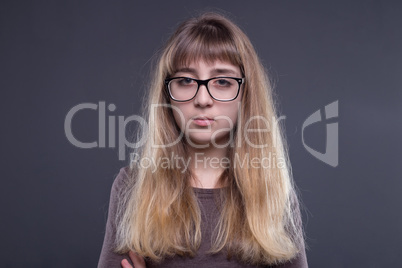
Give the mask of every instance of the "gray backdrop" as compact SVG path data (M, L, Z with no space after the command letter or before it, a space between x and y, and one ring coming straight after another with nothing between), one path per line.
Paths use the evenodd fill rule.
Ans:
M2 179L0 199L2 205L0 267L96 267L104 235L110 187L120 168L128 164L128 157L120 161L118 147L112 148L107 140L104 148L81 149L73 145L66 137L64 126L67 114L74 106L85 103L97 104L98 110L84 109L71 120L74 137L84 142L98 141L99 104L114 104L117 109L104 113L116 120L140 113L140 106L150 66L149 60L181 20L202 10L226 10L249 36L276 84L280 114L286 116L285 123L294 177L305 205L304 217L308 247L308 259L311 267L396 267L402 246L401 149L400 137L402 133L401 119L402 23L402 4L398 1L211 1L121 1L0 1L1 118L1 171ZM338 127L338 146L333 142L331 149L339 149L339 164L334 167L316 158L307 150L307 146L321 153L325 152L327 128L331 124ZM338 116L326 119L324 112L325 106L337 101ZM309 116L321 109L322 120L303 129L303 124ZM138 125L133 122L126 130L128 138Z

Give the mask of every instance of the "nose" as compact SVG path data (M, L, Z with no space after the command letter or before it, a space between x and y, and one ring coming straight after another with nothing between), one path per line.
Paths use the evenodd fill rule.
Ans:
M213 104L213 100L211 96L209 94L207 89L205 85L200 85L198 92L194 99L194 103L195 105L203 107L212 105Z

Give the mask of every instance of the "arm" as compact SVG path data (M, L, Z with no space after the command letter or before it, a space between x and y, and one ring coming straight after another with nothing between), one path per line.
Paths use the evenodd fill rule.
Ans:
M130 258L128 254L118 254L113 251L115 243L116 231L116 224L115 224L117 205L118 199L121 192L122 187L124 187L125 183L128 178L125 168L122 168L113 183L111 191L110 198L108 216L105 235L103 244L98 264L98 268L112 268L116 267L121 268L121 262L124 258L130 261Z
M300 242L299 247L299 252L294 259L291 260L283 264L276 266L279 268L308 268L308 264L306 254L304 239L303 238ZM295 193L292 197L292 205L294 208L295 215L295 219L296 223L302 226L302 219L300 210L300 206L296 195Z
M281 268L308 268L308 266L305 248L304 243L302 243L302 244L300 247L300 251L298 255L293 259L290 261L280 265L274 267Z

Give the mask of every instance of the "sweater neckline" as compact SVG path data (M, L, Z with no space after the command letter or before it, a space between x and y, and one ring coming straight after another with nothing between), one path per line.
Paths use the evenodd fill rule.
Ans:
M216 188L202 188L192 187L192 188L194 192L197 196L209 197L213 197L215 195L220 193L226 187Z

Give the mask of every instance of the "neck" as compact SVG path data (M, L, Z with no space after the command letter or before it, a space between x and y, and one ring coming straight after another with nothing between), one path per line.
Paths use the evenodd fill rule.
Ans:
M220 176L228 166L229 162L227 157L228 149L227 147L221 148L217 148L211 144L206 148L190 148L189 152L190 154L190 158L191 168L193 175L191 182L191 186L198 188L219 188L224 186L219 183L219 178Z

